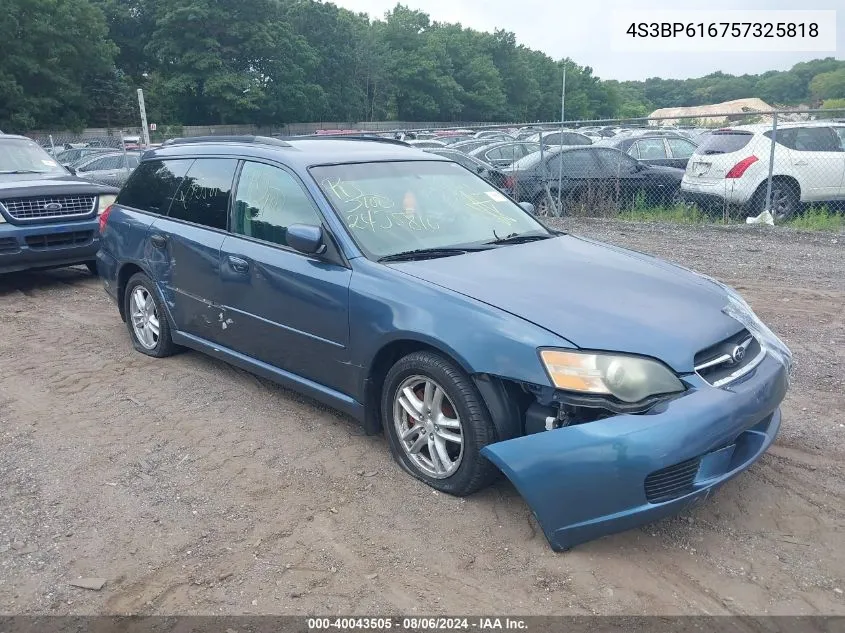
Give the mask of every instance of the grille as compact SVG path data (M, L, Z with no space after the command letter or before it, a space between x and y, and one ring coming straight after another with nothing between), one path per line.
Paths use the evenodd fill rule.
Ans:
M11 218L17 220L47 219L89 215L94 213L97 195L64 195L60 196L44 196L2 200L2 204Z
M700 458L697 457L654 472L647 476L645 480L645 491L647 500L651 503L659 503L671 500L693 491L694 481L700 465Z
M31 235L25 238L30 249L39 250L71 246L85 245L91 242L93 238L93 231L79 231L75 232L71 232Z
M748 373L762 361L765 353L759 343L747 330L743 330L719 343L696 354L694 361L696 373L707 382L716 387L724 386Z
M19 247L16 238L0 238L0 254L14 253L19 251Z

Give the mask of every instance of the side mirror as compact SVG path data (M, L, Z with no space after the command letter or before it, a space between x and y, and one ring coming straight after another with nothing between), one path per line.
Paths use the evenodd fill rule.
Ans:
M527 212L532 215L535 215L536 213L535 207L532 203L528 202L522 202L518 205Z
M301 224L292 224L287 228L286 237L287 244L292 248L304 254L321 254L325 252L327 248L323 238L323 231L320 226Z
M76 168L70 165L68 165L64 167L73 175L78 175Z
M476 167L476 170L478 174L482 174L485 172L485 168L482 166L480 165Z

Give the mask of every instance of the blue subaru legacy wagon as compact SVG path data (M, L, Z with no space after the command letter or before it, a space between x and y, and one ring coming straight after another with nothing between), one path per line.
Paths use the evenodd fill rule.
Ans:
M735 291L712 279L649 256L550 229L486 181L454 162L389 140L339 139L284 140L256 137L180 138L146 154L114 202L101 216L98 269L138 352L164 358L182 347L195 349L292 388L357 418L369 434L382 430L399 465L434 489L466 496L490 484L503 471L530 506L552 547L559 550L677 512L702 498L758 460L778 433L791 362L789 350Z

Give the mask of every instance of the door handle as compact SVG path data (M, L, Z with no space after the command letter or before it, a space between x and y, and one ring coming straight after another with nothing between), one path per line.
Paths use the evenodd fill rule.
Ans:
M796 160L794 164L798 166L804 166L808 165L808 161L804 160Z
M162 235L158 234L154 234L150 236L150 242L152 246L158 249L165 249L167 242L166 238Z
M231 267L235 272L242 273L247 273L249 270L249 262L241 258L233 256L229 256L228 261Z

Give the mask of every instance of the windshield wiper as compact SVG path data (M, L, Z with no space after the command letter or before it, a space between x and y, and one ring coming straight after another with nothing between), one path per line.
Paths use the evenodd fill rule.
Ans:
M0 174L33 174L50 173L45 171L24 169L20 169L16 170L6 170L0 171Z
M497 238L485 243L488 244L502 245L511 244L518 244L547 239L555 237L555 235L546 233L526 233L522 234L514 233L501 238L497 237Z
M418 249L383 256L376 261L381 262L409 261L419 259L445 257L464 254L468 252L484 250L488 248L475 246L461 246L459 247L438 247Z

